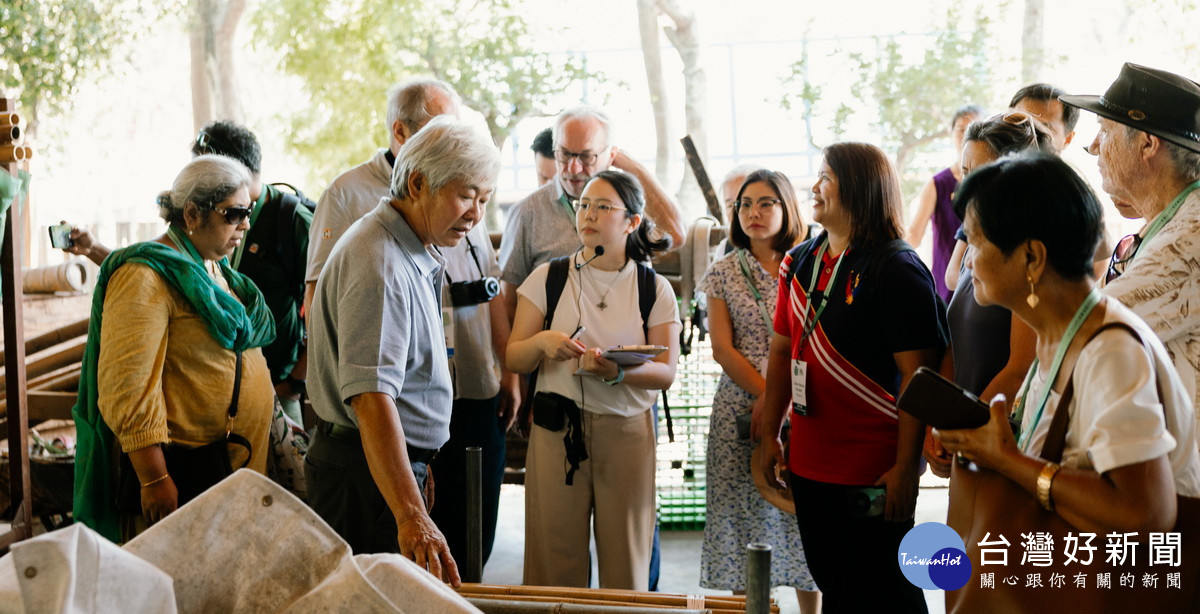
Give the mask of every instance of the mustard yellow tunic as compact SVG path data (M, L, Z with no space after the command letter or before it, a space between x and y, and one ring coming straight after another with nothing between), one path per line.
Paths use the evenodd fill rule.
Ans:
M224 435L227 412L232 395L236 359L233 351L221 347L210 335L203 320L180 293L166 283L159 274L143 264L129 263L117 270L110 279L104 304L98 371L98 408L125 453L163 442L197 446L214 441ZM243 352L243 370L237 417L231 430L250 440L253 450L247 467L265 474L269 430L274 404L274 392L262 350L257 347ZM247 460L242 446L231 446L231 460L235 469ZM218 284L228 292L228 286L217 274Z

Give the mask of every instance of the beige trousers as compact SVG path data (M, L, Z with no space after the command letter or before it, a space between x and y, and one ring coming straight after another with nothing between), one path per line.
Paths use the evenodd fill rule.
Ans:
M563 440L566 429L554 432L535 425L530 436L527 456L526 487L526 527L524 585L587 587L589 580L589 525L594 525L600 588L647 590L649 565L655 517L655 439L650 410L632 417L596 414L583 410L584 441L589 458L581 463L570 487L564 483L568 465Z

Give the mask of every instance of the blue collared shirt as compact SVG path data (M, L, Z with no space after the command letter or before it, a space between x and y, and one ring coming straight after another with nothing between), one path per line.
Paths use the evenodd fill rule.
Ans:
M315 412L325 421L357 428L358 420L349 402L352 397L366 392L380 392L394 398L408 445L424 448L438 448L447 441L453 396L441 317L441 289L445 262L424 246L402 216L383 198L375 209L353 224L334 247L318 281L309 319L311 323L309 391Z

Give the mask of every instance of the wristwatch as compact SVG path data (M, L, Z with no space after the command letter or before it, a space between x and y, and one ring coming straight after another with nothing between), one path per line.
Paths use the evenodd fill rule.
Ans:
M602 378L601 381L606 384L610 386L614 386L622 382L624 378L625 374L625 370L622 366L618 365L618 374L612 379L606 379Z

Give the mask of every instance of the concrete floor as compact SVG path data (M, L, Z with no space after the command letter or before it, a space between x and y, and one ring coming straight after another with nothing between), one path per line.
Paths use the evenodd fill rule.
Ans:
M524 532L524 486L504 485L502 489L496 541L489 561L484 570L483 579L485 583L520 585L522 578ZM699 565L703 535L701 531L661 532L662 560L660 591L679 594L722 594L722 592L699 588ZM931 521L945 522L948 492L945 487L946 481L927 475L923 480L917 503L916 524ZM776 587L771 594L780 606L781 614L799 613L794 591L787 587ZM925 591L930 614L944 614L944 593L940 591ZM596 586L595 577L591 583Z

